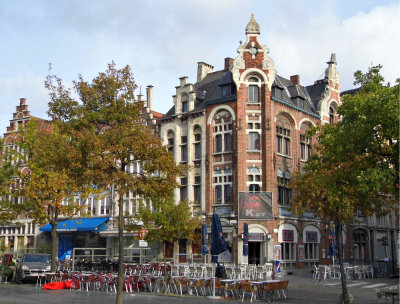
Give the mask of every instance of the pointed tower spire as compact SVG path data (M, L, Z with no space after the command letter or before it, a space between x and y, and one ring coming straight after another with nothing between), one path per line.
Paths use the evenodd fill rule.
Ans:
M251 18L249 22L246 27L246 35L251 34L260 34L260 27L258 23L256 21L254 17L254 13L252 13Z
M334 64L332 63L337 64L336 59L336 55L337 54L333 53L331 55L330 61L327 62L327 64Z

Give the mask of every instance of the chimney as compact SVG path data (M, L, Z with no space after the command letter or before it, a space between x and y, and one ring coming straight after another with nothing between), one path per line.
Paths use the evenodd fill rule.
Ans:
M214 67L204 62L198 62L197 78L197 82L198 82L204 79L207 75L208 74L213 72L213 69Z
M26 103L26 98L20 98L20 105L25 105Z
M152 85L148 85L146 88L146 92L147 106L150 110L152 110L153 98L153 94L152 90L153 86Z
M300 76L298 75L293 75L291 76L290 77L290 81L295 85L300 85Z
M226 58L225 59L224 69L225 71L229 70L233 63L233 60L235 59L228 57Z

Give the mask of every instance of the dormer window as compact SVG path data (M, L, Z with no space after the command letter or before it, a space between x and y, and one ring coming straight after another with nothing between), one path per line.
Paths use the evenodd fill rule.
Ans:
M184 113L188 112L188 97L187 95L183 95L181 99L182 109L182 111L180 112Z
M221 87L222 97L229 96L231 95L231 86L229 83L228 85L224 85Z
M303 108L304 108L304 100L301 98L297 98L297 103L298 107Z
M248 80L249 84L248 89L248 102L251 103L259 103L259 84L258 86L259 81L258 79L254 77L250 77Z
M278 87L274 87L273 92L273 96L279 99L282 99L282 89L281 89Z

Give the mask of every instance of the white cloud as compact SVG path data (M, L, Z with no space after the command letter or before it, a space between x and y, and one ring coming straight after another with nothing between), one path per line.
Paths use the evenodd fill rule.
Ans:
M27 98L27 102L31 115L46 118L46 113L48 100L48 95L47 91L44 87L44 77L39 75L35 75L29 68L25 67L21 72L11 76L5 77L4 71L0 71L0 90L1 94L0 101L1 108L0 115L0 126L1 134L5 132L10 120L12 119L12 113L16 112L16 107L19 103L19 98Z

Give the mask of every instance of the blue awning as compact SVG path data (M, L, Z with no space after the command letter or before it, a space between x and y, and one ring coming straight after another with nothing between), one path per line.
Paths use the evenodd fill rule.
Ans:
M57 227L57 231L60 232L88 231L99 232L107 229L107 224L105 223L110 217L103 217L101 218L77 218L58 222ZM48 224L40 228L40 231L48 232L51 231L51 226L52 225Z

